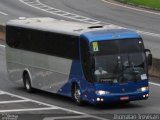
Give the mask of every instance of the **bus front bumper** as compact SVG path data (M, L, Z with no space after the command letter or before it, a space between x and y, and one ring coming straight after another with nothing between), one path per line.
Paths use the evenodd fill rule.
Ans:
M148 99L149 95L149 91L144 91L146 92L140 92L126 93L113 94L101 95L96 95L95 99L92 101L94 104L108 103L115 102L124 102L133 101L140 100L144 100Z

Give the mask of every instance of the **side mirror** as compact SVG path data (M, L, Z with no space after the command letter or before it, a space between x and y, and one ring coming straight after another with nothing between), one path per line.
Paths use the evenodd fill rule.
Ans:
M148 65L151 66L152 66L152 60L153 58L150 50L149 49L145 49L145 52L148 53L147 60Z

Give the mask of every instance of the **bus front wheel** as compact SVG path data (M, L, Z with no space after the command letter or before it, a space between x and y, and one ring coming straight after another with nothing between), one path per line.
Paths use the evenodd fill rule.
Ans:
M31 85L31 81L29 76L28 73L24 73L23 78L24 86L27 92L32 93L33 91L33 89Z
M83 104L83 100L82 102L80 89L78 86L79 85L74 85L73 96L73 98L77 105L82 106Z

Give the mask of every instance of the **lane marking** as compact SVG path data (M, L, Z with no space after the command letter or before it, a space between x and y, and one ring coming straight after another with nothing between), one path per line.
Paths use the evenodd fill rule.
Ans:
M137 32L145 35L157 37L160 37L160 34L150 33L152 32L146 32L138 30L136 30Z
M67 119L74 119L85 118L89 118L89 116L63 116L61 117L46 117L42 120L57 120L64 119L62 120Z
M8 14L1 11L0 10L0 14L7 16Z
M58 109L57 106L56 106L42 102L34 100L24 97L7 92L3 91L1 91L8 95L18 98L30 101L38 104L41 105L47 106L53 108Z
M0 104L4 104L15 103L28 102L30 101L28 100L14 100L10 101L0 101Z
M154 12L146 10L136 8L128 6L129 5L124 5L111 2L104 0L101 1L112 5L121 7L133 10L147 13L158 15L160 15L160 13L156 12Z
M35 1L32 0L32 4L31 2L30 4L31 1L29 0L28 1L22 0L18 0L21 2L25 4L34 8L39 9L46 12L60 16L75 20L77 20L76 16L77 18L77 16L82 18L84 19L77 19L80 21L88 23L91 23L91 22L85 20L88 19L92 21L92 25L93 24L100 24L101 22L97 20L82 16L72 13L66 12L67 11L62 11L62 10L51 7L42 3L38 0L33 0ZM53 9L54 9L54 11L48 10L48 8ZM36 6L37 4L41 6ZM64 14L60 14L62 13L66 13ZM59 12L61 13L57 13L58 12ZM71 15L73 16L68 16ZM42 7L43 5L43 9Z
M5 48L7 46L0 44L0 47L4 47Z
M160 84L152 82L148 82L152 85L159 86L160 88Z
M44 110L42 111L47 110L55 110L55 108L34 108L30 109L18 109L4 110L0 110L0 113L13 112L21 112L34 111L39 111Z
M56 15L67 18L72 19L78 21L84 22L92 24L108 24L113 25L119 27L120 27L120 26L109 23L96 20L88 17L82 16L72 13L65 11L63 11L59 9L54 8L50 6L46 5L42 3L38 0L31 0L33 1L27 0L28 1L24 0L18 0L24 4L28 5L29 6L43 11L46 12ZM153 33L139 30L133 29L130 30L135 30L139 33L144 35L156 37L160 37L160 34ZM45 6L44 7L44 8L39 7L34 5L35 4L41 4L41 6ZM50 8L52 10L49 10L47 9ZM29 3L33 2L32 3L32 4ZM47 8L45 8L45 7L49 7ZM124 28L123 26L122 28Z
M8 95L16 97L22 99L27 100L31 102L38 103L36 104L48 106L47 108L39 108L25 109L18 109L4 110L0 110L0 113L11 112L17 112L30 111L34 111L47 110L51 110L58 109L66 111L73 113L87 116L101 120L110 120L105 118L104 118L92 115L91 115L84 113L73 110L72 110L65 108L57 106L42 102L31 99L24 97L14 94L4 91L1 90L0 92L1 92Z
M0 91L0 95L6 94L4 92Z

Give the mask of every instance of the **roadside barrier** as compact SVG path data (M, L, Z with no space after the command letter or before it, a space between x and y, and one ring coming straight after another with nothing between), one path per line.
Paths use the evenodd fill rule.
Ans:
M153 62L152 66L149 70L149 74L152 76L154 76L160 78L160 59L154 58L153 57Z
M5 25L0 24L0 40L5 40Z

